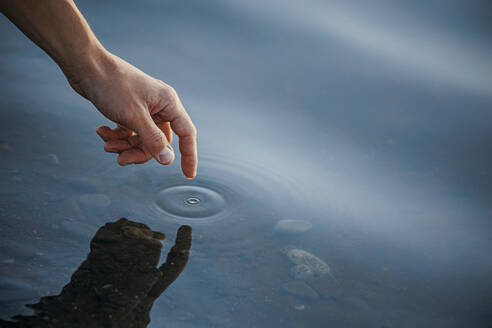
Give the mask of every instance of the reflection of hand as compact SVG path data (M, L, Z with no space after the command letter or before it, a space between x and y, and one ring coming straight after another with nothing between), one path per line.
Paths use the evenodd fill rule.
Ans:
M37 311L34 315L19 315L14 317L15 322L0 320L0 327L20 328L25 327L86 327L97 328L108 327L145 328L150 321L150 311L157 298L176 280L187 264L191 247L192 231L191 226L181 226L177 233L175 244L170 251L164 264L157 268L162 248L161 240L165 238L164 234L152 231L147 225L123 219L107 223L97 231L90 244L90 252L87 258L73 274L69 283L64 287L59 295L42 297L39 303L27 305Z
M183 225L178 229L175 244L170 251L167 256L166 262L161 265L159 269L161 276L149 291L146 297L143 298L135 309L130 313L128 315L121 324L121 327L125 327L125 323L130 322L140 323L141 324L134 327L145 327L150 321L150 311L154 303L157 299L179 276L185 267L188 261L191 246L192 236L192 230L191 226Z
M97 129L97 133L105 142L104 149L108 152L118 153L118 164L123 165L145 163L154 157L160 164L170 164L174 159L174 152L170 144L173 132L179 136L179 147L181 154L181 164L183 173L189 178L193 178L196 174L197 160L196 137L196 130L174 89L163 82L149 76L116 56L108 55L109 60L104 60L104 68L77 81L70 81L74 89L91 101L102 114L119 125L113 130L106 126L102 126Z
M192 230L191 226L183 225L178 229L175 244L170 251L167 256L166 262L160 266L159 270L162 274L160 278L153 286L146 296L139 304L129 316L126 320L133 317L133 321L148 324L150 320L149 314L153 304L158 297L174 282L181 273L187 264L190 252L192 237Z

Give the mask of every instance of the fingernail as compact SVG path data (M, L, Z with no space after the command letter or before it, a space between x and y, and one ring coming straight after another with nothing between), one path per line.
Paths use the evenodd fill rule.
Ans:
M159 154L159 162L162 164L167 164L171 163L174 159L174 152L171 146L169 145L167 145Z

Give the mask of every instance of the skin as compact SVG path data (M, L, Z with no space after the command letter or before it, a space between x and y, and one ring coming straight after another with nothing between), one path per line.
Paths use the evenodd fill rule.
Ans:
M107 126L98 127L96 132L104 141L104 151L119 154L117 160L120 165L139 164L147 162L153 158L163 165L173 163L175 156L174 151L170 144L173 132L179 137L179 147L182 171L188 179L196 176L197 159L196 129L174 89L165 83L148 75L105 49L91 30L88 24L72 0L1 0L0 7L1 12L56 62L75 91L88 100L106 117L118 125L113 130Z

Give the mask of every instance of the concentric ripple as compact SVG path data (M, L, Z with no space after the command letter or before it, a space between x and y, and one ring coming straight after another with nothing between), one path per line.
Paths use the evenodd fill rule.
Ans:
M191 180L185 179L179 171L157 165L127 168L125 172L119 171L110 174L111 180L117 182L116 194L110 195L115 207L123 209L121 215L131 215L142 218L148 223L153 222L157 227L166 222L175 221L188 224L216 222L225 219L234 221L263 222L271 220L269 224L273 224L280 219L290 219L302 217L303 213L302 207L296 206L297 202L304 203L300 198L303 194L299 190L299 183L293 183L290 176L280 174L278 169L274 170L240 160L222 157L215 154L202 154L197 177Z
M214 190L207 187L200 186L184 185L178 185L165 188L157 193L155 202L159 209L170 215L185 219L208 219L220 215L225 209L227 204L225 199L221 194Z

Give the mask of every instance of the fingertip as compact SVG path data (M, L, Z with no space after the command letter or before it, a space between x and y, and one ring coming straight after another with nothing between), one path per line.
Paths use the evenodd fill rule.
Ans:
M195 178L196 176L196 170L192 170L182 169L184 175L187 179L191 180Z
M181 158L181 165L182 171L185 177L190 180L196 177L197 171L197 167L198 163L197 159L196 154L194 154L190 156L182 155Z
M177 234L190 233L192 232L192 227L189 225L182 225L178 230Z
M110 152L109 147L106 141L103 148L105 152Z
M108 141L109 139L108 135L107 137L106 129L110 129L106 126L99 126L96 130L96 132L103 141Z
M129 163L122 159L122 158L121 154L119 157L118 155L117 162L120 166L127 166Z
M166 237L167 236L163 233L155 231L150 232L152 233L152 237L159 240L164 240Z

